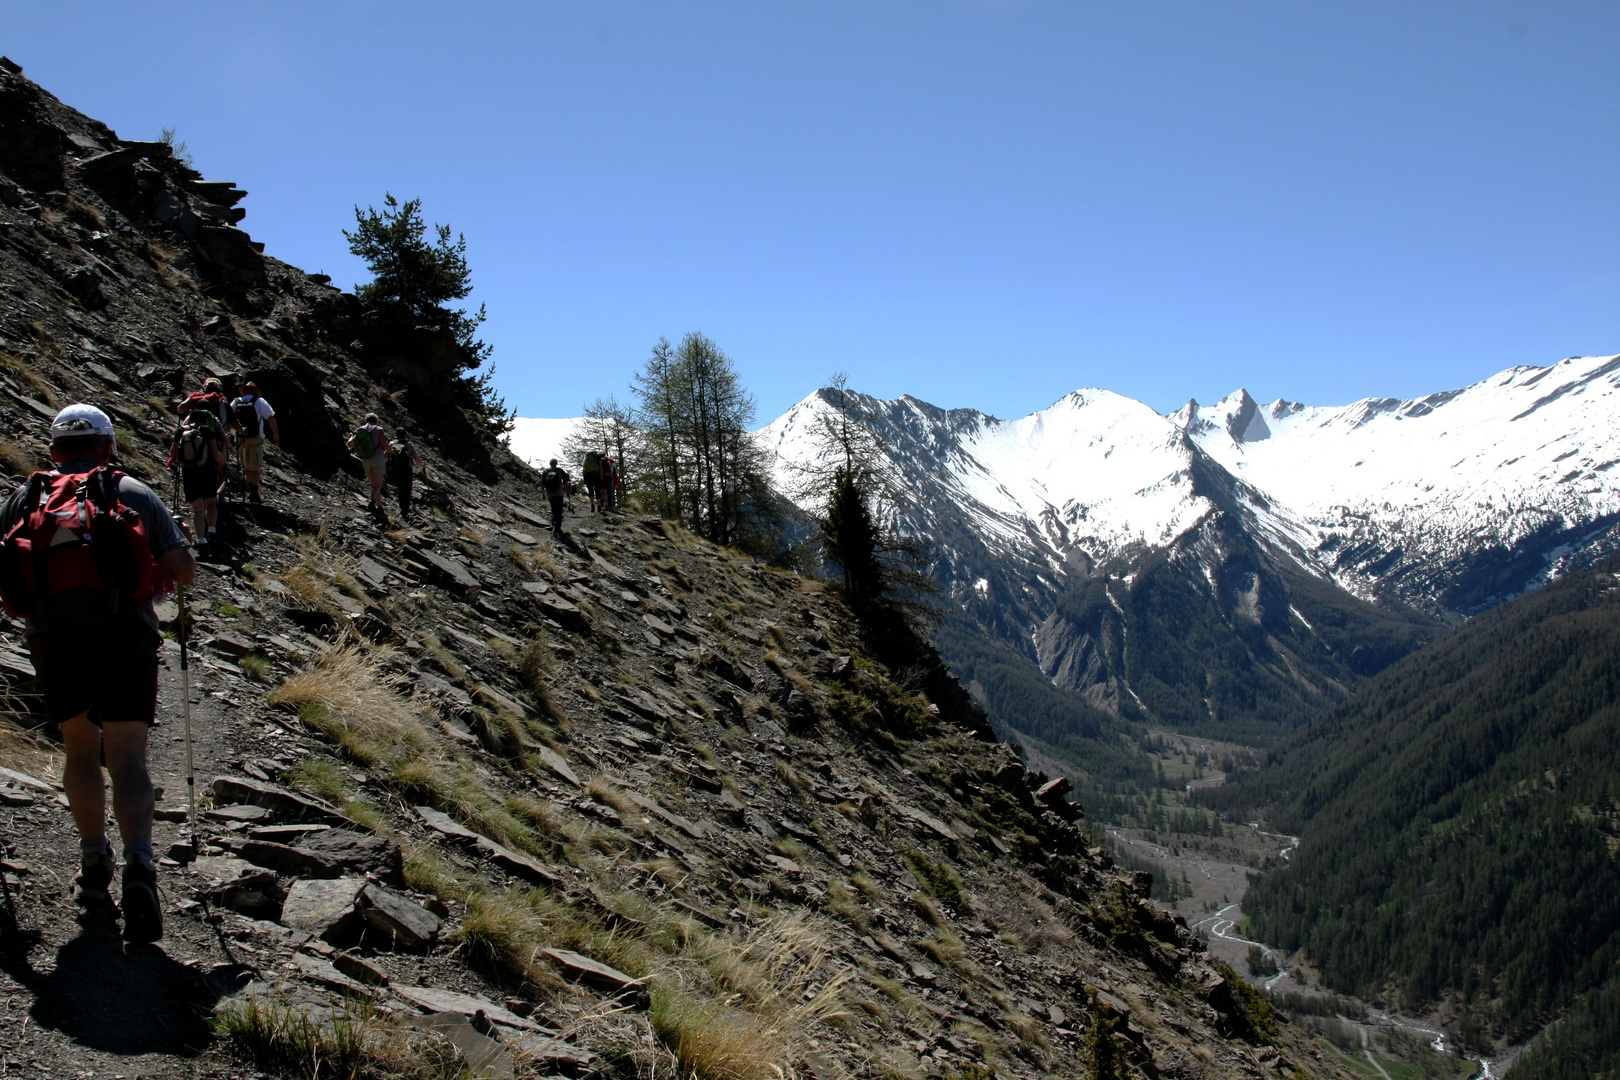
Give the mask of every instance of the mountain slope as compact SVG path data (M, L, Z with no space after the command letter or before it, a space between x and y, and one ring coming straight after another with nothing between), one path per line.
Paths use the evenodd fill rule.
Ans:
M570 518L567 537L550 535L533 473L492 442L456 384L368 334L355 298L258 251L217 200L241 198L175 161L161 144L129 142L52 98L0 57L0 468L14 481L44 462L44 422L68 400L93 401L118 420L120 465L168 492L163 460L177 394L207 374L257 379L278 410L287 451L270 451L263 506L228 501L217 547L189 589L191 666L183 678L175 641L164 642L153 766L168 794L157 827L168 928L161 946L125 952L104 910L76 917L62 895L79 857L44 741L16 755L17 730L0 725L0 756L46 775L3 774L5 909L0 918L0 992L8 1001L5 1064L47 1076L395 1075L480 1076L926 1077L1083 1075L1112 1055L1140 1074L1171 1077L1342 1076L1181 925L1145 902L1145 883L1086 849L1071 806L985 731L982 715L933 662L891 669L834 592L641 516ZM380 529L365 513L367 485L341 443L344 427L368 411L411 427L427 463L416 516ZM197 834L184 823L185 759L176 721L187 691L204 794ZM31 690L21 626L0 619L0 672L10 700Z
M1259 933L1288 949L1303 948L1333 986L1417 1008L1445 997L1476 1046L1495 1033L1520 1038L1612 973L1620 957L1620 594L1611 563L1577 573L1477 617L1432 647L1393 665L1346 705L1320 718L1281 748L1275 766L1204 794L1204 801L1229 813L1265 814L1277 827L1302 837L1291 862L1263 874L1243 902Z
M1261 492L1231 475L1167 419L1120 395L1090 390L1074 393L1049 410L1009 423L969 410L946 412L909 398L888 403L854 395L912 498L901 511L902 525L935 538L940 582L971 632L944 631L939 639L952 666L979 687L999 724L1022 732L1014 703L1041 693L1010 678L1015 669L994 657L1017 654L1028 664L1023 679L1044 679L1071 694L1069 730L1101 730L1075 745L1052 709L1043 709L1043 737L1084 771L1106 767L1096 740L1135 720L1235 738L1272 738L1321 706L1341 700L1364 675L1430 640L1434 626L1402 608L1378 609L1339 588L1311 560L1309 529ZM763 437L786 464L815 453L806 433L828 399L814 394L766 429ZM1001 674L995 685L975 673L988 664Z

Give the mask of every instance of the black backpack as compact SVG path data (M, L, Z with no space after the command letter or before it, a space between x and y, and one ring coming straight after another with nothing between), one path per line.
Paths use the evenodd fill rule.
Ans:
M563 493L566 484L567 476L565 472L559 468L550 467L541 474L541 485L548 495L555 495Z
M231 406L235 419L244 428L244 437L253 438L263 436L262 423L256 410L257 396L244 395L232 402Z
M415 448L409 441L394 443L394 451L387 461L390 477L397 487L412 480L413 474Z

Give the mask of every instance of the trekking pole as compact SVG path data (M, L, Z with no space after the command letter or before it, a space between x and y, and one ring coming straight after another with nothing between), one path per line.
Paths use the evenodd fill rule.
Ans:
M187 615L183 586L176 584L179 614L178 633L180 647L183 696L183 722L186 757L188 801L188 819L192 844L196 843L196 808L195 775L191 726L189 660L186 625Z
M177 634L180 646L183 699L183 724L186 752L189 830L194 852L196 839L195 798L195 780L190 707L189 657L186 632L187 612L184 596L184 588L176 583L178 615ZM176 465L173 470L176 513L177 521L184 521L180 509L181 505L180 468Z

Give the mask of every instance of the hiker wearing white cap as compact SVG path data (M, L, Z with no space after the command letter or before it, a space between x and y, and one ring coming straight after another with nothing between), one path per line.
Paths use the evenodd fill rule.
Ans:
M109 466L116 449L112 420L96 407L77 403L62 410L51 423L51 454L57 470L35 474L0 507L0 598L11 613L27 617L27 640L50 719L59 725L66 754L63 783L81 840L81 868L74 881L80 903L106 902L116 863L107 839L103 752L113 788L113 809L125 848L122 906L125 938L133 943L156 941L163 933L152 848L153 790L146 761L149 729L156 717L159 632L151 597L172 582L184 586L194 578L195 564L186 540L170 511L149 487Z

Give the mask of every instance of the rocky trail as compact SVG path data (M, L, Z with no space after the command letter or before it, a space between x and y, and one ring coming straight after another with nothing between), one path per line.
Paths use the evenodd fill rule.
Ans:
M1178 920L1148 903L1146 875L1122 874L1086 842L1065 781L1031 773L925 645L872 639L825 583L777 570L637 513L571 517L566 536L551 536L533 475L482 428L474 394L435 357L434 337L378 339L351 294L266 256L239 228L241 190L201 178L157 143L123 141L0 63L0 465L15 479L44 463L44 418L71 400L93 401L117 418L124 467L170 494L162 461L176 397L206 374L256 380L281 417L285 448L269 458L264 506L228 505L222 539L190 590L193 721L201 822L194 849L187 834L177 642L165 640L160 726L152 733L167 934L158 946L124 948L105 913L80 914L68 895L77 845L44 756L13 734L0 795L6 877L17 915L0 942L0 1077L389 1076L1015 1077L1082 1075L1113 1059L1131 1075L1203 1077L1343 1075ZM410 427L428 464L417 513L381 529L366 516L363 482L341 436L368 410ZM21 724L29 724L30 669L17 622L0 625L0 665Z

